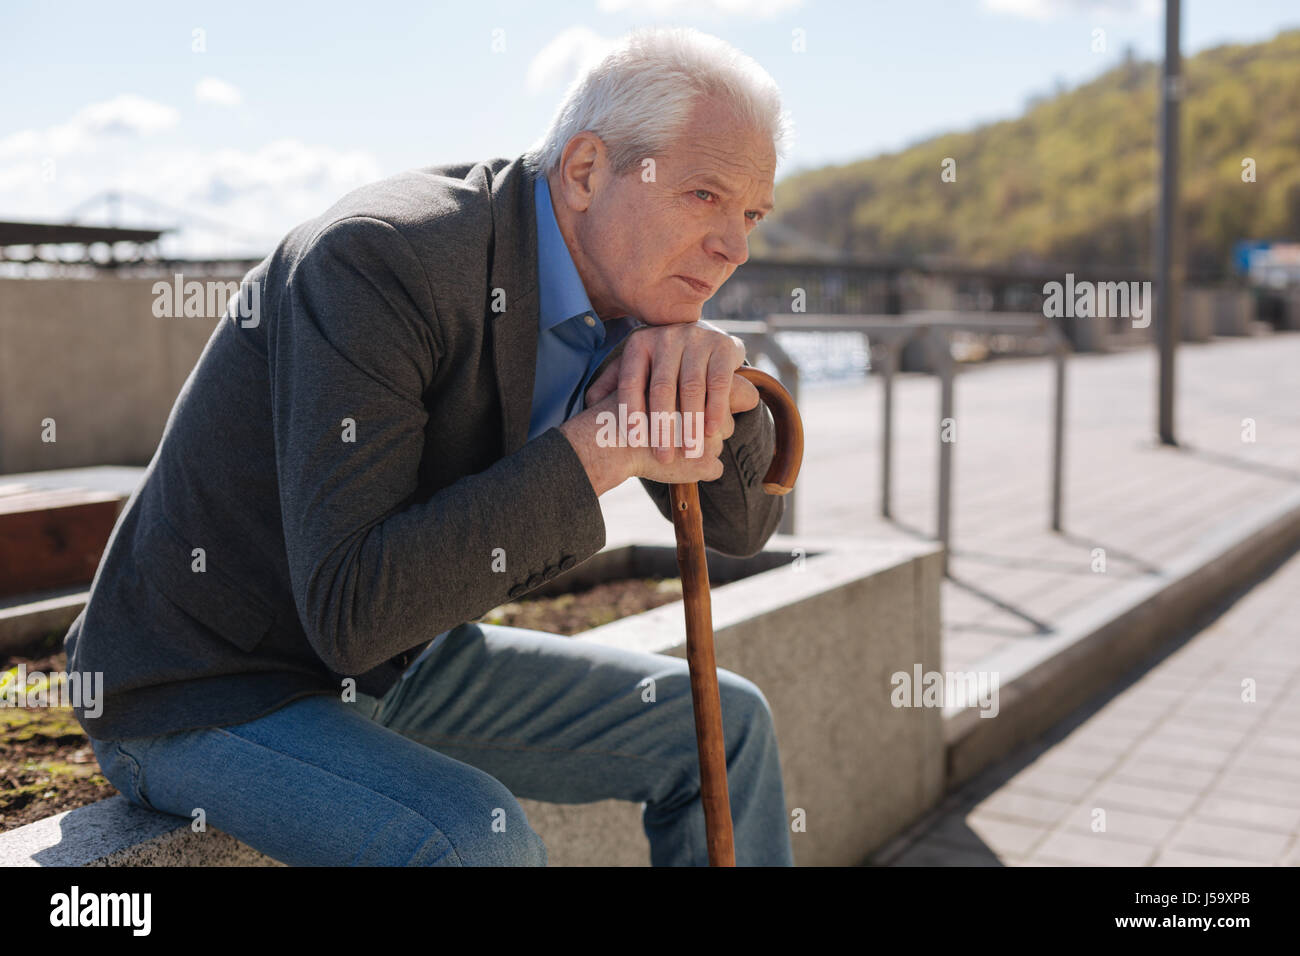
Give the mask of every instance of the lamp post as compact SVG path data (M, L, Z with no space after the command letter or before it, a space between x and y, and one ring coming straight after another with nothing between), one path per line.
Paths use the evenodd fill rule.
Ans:
M1159 357L1158 429L1160 443L1176 446L1174 421L1175 352L1181 317L1179 310L1180 301L1181 269L1175 267L1176 225L1178 198L1179 108L1182 93L1180 43L1180 0L1166 0L1165 29L1165 53L1162 73L1160 146L1161 158L1160 194L1154 245L1157 294L1155 304Z

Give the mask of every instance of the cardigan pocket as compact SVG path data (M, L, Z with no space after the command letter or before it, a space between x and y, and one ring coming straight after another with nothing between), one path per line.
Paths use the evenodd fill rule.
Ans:
M162 596L204 627L245 652L253 651L271 631L275 620L275 611L249 589L213 562L213 555L205 551L203 570L194 570L194 548L164 519L158 518L138 534L136 560L143 573Z

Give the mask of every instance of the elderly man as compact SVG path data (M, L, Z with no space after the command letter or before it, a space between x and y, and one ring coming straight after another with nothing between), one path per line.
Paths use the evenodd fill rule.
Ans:
M747 257L747 235L768 210L785 121L773 81L753 62L712 37L681 30L635 33L575 85L546 136L521 158L416 169L358 189L292 232L245 278L242 295L261 295L256 323L228 309L178 396L154 459L115 528L85 608L65 637L70 669L104 673L103 714L78 714L107 777L134 803L188 818L201 808L209 824L288 864L479 865L545 864L546 851L515 797L577 803L613 798L640 803L655 866L707 862L687 667L681 659L588 644L536 631L469 623L597 553L606 543L599 496L635 475L667 517L669 483L700 481L706 544L729 555L756 554L778 526L783 499L763 494L760 482L773 453L775 426L751 384L734 372L745 360L740 341L699 322L701 306ZM793 863L777 747L767 701L749 680L719 671L738 865ZM682 412L683 431L659 430L653 446L602 441L602 416L622 406L632 413Z

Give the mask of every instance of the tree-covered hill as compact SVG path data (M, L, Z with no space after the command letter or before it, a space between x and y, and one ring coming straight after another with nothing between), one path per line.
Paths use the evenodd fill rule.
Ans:
M931 139L904 150L845 165L818 169L783 179L776 188L777 212L751 238L752 255L824 255L830 249L855 257L949 256L973 264L1049 262L1084 262L1149 267L1158 183L1158 64L1129 60L1087 84L1031 105L1021 117ZM1232 242L1244 238L1300 238L1300 30L1292 30L1258 45L1224 45L1185 59L1181 141L1184 241L1188 274L1206 276L1229 272ZM955 182L941 179L945 159L955 160ZM1254 182L1243 182L1243 159L1254 159Z

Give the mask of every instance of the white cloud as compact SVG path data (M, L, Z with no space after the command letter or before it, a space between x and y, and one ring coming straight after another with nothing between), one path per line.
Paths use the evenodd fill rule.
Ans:
M79 122L94 134L146 135L175 125L179 120L180 115L177 110L165 105L130 94L122 94L110 100L85 107L74 116L74 123Z
M0 139L0 161L26 155L61 156L77 152L91 152L115 140L136 138L152 134L176 125L180 117L178 111L168 106L130 94L122 94L112 99L83 107L66 122L40 130L23 130Z
M265 254L289 228L324 211L346 192L385 175L377 159L365 150L338 150L285 137L252 150L228 147L212 151L189 150L161 155L127 173L137 192L144 192L198 220L226 223L231 235L223 236L220 230L194 227L178 238L186 255L228 254L234 246ZM242 236L261 237L261 245L239 241Z
M216 77L203 77L195 86L194 94L197 101L215 104L221 106L237 106L242 100L242 96L239 90L231 84Z
M79 110L70 121L46 128L25 130L0 140L0 208L7 218L60 222L89 199L112 189L124 193L122 225L188 226L176 236L165 236L160 243L165 254L186 256L265 255L291 227L322 212L350 190L386 175L376 157L366 150L338 149L285 137L254 147L198 148L182 138L181 130L166 130L179 120L176 111L135 97L120 97ZM85 221L104 222L103 202L84 215Z
M629 10L642 15L663 16L711 15L727 17L732 16L744 16L759 19L769 19L802 7L802 0L598 0L598 10L607 13L617 13Z
M586 26L574 26L566 29L551 40L532 60L526 73L526 87L530 93L536 93L555 84L566 85L587 68L600 60L613 46L616 38L601 36Z
M982 5L985 10L996 13L1003 13L1043 21L1072 16L1091 16L1105 18L1135 17L1140 18L1154 18L1163 16L1163 4L1158 0L982 0Z

